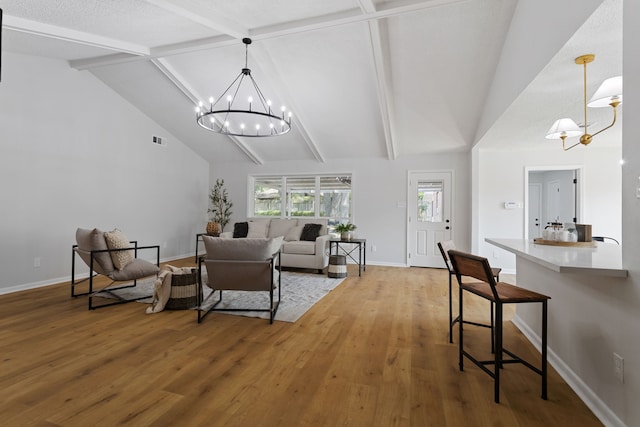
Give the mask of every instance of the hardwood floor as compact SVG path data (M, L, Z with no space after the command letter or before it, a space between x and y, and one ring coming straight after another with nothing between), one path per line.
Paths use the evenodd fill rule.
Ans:
M518 365L507 365L502 373L501 404L493 403L493 380L468 361L462 373L457 367L457 344L448 343L447 275L445 270L369 266L360 278L355 267L349 265L349 277L294 324L215 313L198 326L194 310L170 311L147 315L143 304L132 303L88 312L86 297L70 298L69 283L0 296L0 336L2 364L0 374L0 423L4 426L111 426L115 425L156 426L597 426L602 425L551 367L548 402L540 398L540 377ZM539 353L509 321L505 326L506 347L537 362ZM489 358L488 329L465 327L465 342L475 353L485 351ZM490 313L485 301L465 297L465 313L482 322ZM179 266L190 265L192 258L170 263Z

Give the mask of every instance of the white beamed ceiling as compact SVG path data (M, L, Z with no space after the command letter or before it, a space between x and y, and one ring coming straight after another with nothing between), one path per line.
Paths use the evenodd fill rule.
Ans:
M518 0L233 0L2 0L0 6L4 11L3 50L67 60L71 67L94 75L214 165L218 162L252 162L259 164L280 160L312 160L323 162L338 158L404 158L423 154L467 150L477 143L479 125ZM249 67L263 92L278 106L284 103L293 113L294 127L289 134L275 138L229 138L205 131L195 124L194 102L218 96L244 67L244 46L240 39L248 36L255 40L249 49ZM570 65L556 66L567 59L558 54L483 137L489 147L508 147L517 128L520 143L544 134L557 114L549 110L543 91L552 89L554 99L575 98L576 78ZM600 43L621 44L621 32L596 24L618 19L622 12L594 20ZM621 74L621 49L612 49L607 61L613 63L611 70L601 66L600 74ZM558 46L558 50L581 50L591 37L584 31L565 46ZM579 109L579 92L576 102L559 110Z

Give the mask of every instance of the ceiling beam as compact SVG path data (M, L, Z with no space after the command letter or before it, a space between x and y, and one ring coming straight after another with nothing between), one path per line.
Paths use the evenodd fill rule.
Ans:
M115 39L101 36L94 34L57 26L29 20L4 14L3 21L3 26L5 30L15 31L58 40L66 41L89 46L115 51L124 54L128 54L127 57L132 58L128 55L144 56L149 55L150 51L148 47Z
M368 22L371 46L374 62L377 87L377 91L387 154L389 160L395 160L397 157L393 128L393 111L388 99L392 99L391 90L392 85L390 77L390 73L388 55L388 48L383 45L383 40L387 40L387 37L382 37L381 28L384 24L379 20L373 20ZM376 9L373 0L357 0L364 13L375 13Z
M166 59L151 59L151 61L176 87L192 102L194 106L198 104L200 99L201 100L206 98L198 96L188 83L169 63ZM233 136L227 135L227 138L231 140L251 161L258 165L264 164L264 160L259 157L256 153L241 140Z
M408 4L396 5L392 3L387 8L371 12L363 13L363 9L357 8L332 14L294 21L286 23L249 30L247 36L255 40L267 39L302 33L344 25L381 19L437 7L467 2L473 0L419 0ZM163 57L201 50L205 50L225 47L238 40L229 33L239 34L239 30L227 29L227 35L211 37L168 46L162 46L151 49L150 57ZM93 64L97 66L109 65L109 61L102 58L92 58L79 61L71 61L70 65L74 68L87 69L92 68ZM209 19L213 29L224 32L223 24L217 26L214 20ZM130 57L127 61L134 61L147 58ZM122 62L122 58L114 58L118 63ZM160 2L162 0L147 0ZM364 0L358 0L366 4Z

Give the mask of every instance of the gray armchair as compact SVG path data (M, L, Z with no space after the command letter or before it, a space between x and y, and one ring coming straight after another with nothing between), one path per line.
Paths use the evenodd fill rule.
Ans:
M198 266L199 270L199 282L200 290L197 294L202 295L203 277L203 264L206 268L206 284L212 291L209 296L198 303L198 324L212 311L256 311L269 312L270 323L273 323L281 298L281 283L280 248L283 237L271 238L229 239L217 237L202 236L207 254L199 258ZM265 308L217 308L223 297L223 291L246 291L267 292L269 296L269 306ZM274 293L277 288L278 298L274 301Z
M94 230L78 228L76 232L76 244L72 246L72 260L71 297L88 295L88 306L90 310L151 297L153 294L127 298L119 294L117 290L135 287L138 280L150 276L157 275L159 271L159 245L153 246L138 246L137 241L129 241L118 229L111 232L104 232L96 228ZM75 276L76 263L76 254L89 266L89 277L77 282ZM99 274L104 275L110 279L111 283L95 291L93 278ZM137 257L140 250L156 250L156 264ZM114 301L94 306L93 298L100 292L109 294ZM77 293L76 287L86 282L88 280L88 289L84 292ZM128 285L112 286L119 282L129 282Z

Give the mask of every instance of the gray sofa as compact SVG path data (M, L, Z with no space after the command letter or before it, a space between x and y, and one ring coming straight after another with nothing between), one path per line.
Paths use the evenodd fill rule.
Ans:
M329 259L329 241L332 236L328 234L327 219L301 218L284 219L280 218L251 218L247 220L248 226L247 238L273 238L283 236L283 242L281 248L281 266L286 267L315 269L322 273L323 269L327 267ZM313 241L300 240L305 224L321 224L318 237ZM223 232L220 237L225 238L233 238L233 232Z

